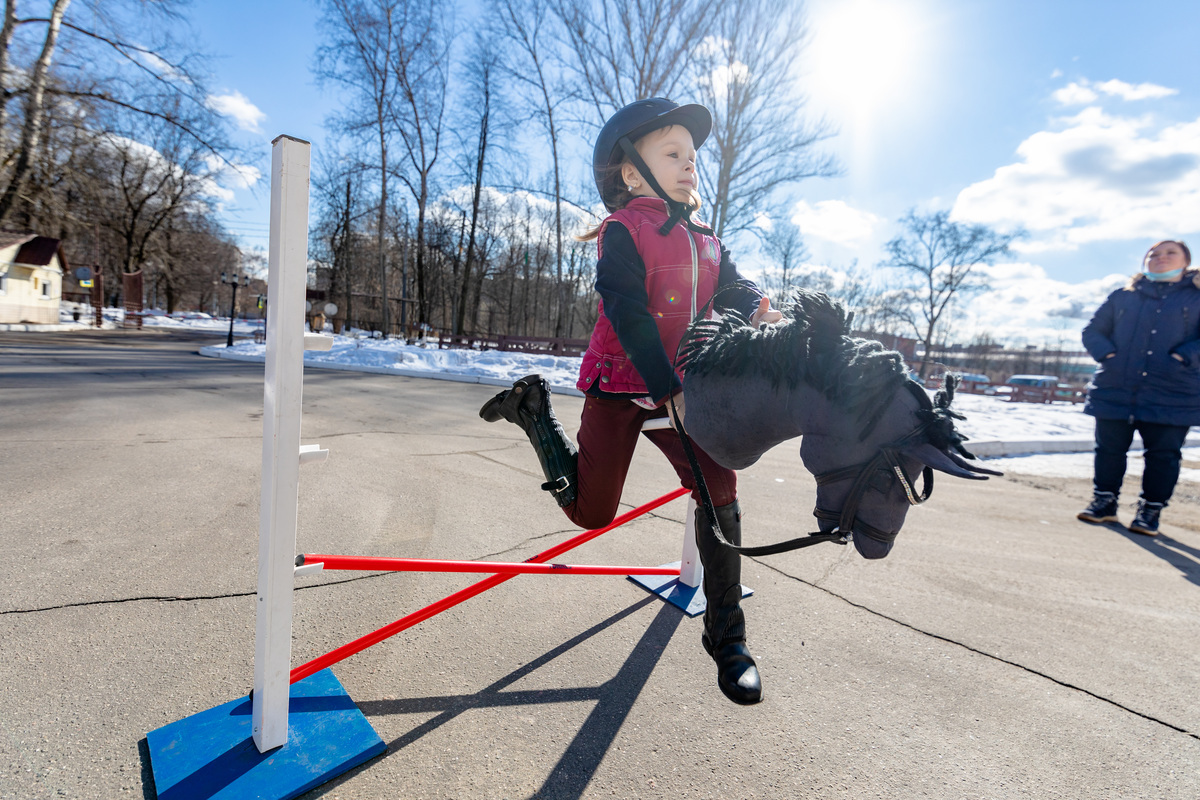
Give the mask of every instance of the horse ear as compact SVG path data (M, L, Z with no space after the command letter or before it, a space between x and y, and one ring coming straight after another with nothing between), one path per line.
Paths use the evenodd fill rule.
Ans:
M921 461L932 468L957 477L975 480L986 480L989 475L1001 476L1003 473L971 464L954 454L940 450L928 443L923 443L906 449L902 452Z

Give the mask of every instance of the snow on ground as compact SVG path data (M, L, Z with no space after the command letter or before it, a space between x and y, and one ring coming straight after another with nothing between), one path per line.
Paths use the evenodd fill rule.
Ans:
M1004 472L1053 478L1092 477L1092 452L1076 453L1037 454L986 459L987 466ZM1127 460L1127 475L1141 477L1144 462L1140 452L1133 452ZM1200 483L1200 468L1182 467L1180 477L1180 482ZM1200 464L1200 447L1187 447L1183 449L1184 463Z
M1050 477L1091 477L1092 418L1082 413L1080 405L1065 403L1044 404L1013 403L990 396L958 394L953 406L967 417L959 426L970 439L968 446L987 459L989 465L1007 472ZM580 359L520 353L447 349L373 338L364 335L336 336L329 352L305 351L305 365L409 376L420 376L503 385L530 373L541 373L561 393L579 394L575 388ZM228 331L229 319L215 319L203 314L184 319L155 316L146 318L146 327L168 327L210 331L223 335ZM252 361L265 360L265 345L238 338L229 350L223 344L202 348L205 355ZM238 321L234 325L235 337L245 337L262 328L260 321ZM1130 453L1129 474L1140 475L1143 461L1139 453ZM1183 468L1180 480L1200 483L1200 469ZM1188 447L1184 453L1185 462L1200 463L1200 447ZM1188 443L1200 444L1200 436L1193 432Z

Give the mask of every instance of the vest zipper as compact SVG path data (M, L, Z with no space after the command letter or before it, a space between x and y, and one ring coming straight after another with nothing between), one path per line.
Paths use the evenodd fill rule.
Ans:
M684 225L684 232L688 239L690 247L692 263L692 279L691 302L691 319L695 320L697 313L698 270L698 255L696 246L690 230Z

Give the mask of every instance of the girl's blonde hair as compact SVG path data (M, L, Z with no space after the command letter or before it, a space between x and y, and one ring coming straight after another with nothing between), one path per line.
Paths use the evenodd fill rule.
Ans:
M613 191L611 200L613 205L618 209L622 209L635 197L626 187L621 175L624 165L632 162L625 156L620 162L610 164L604 172L604 185L610 185L618 187ZM585 242L597 239L604 225L606 217L592 227L586 228L583 233L577 234L573 237L578 241Z
M632 163L626 155L618 162L609 165L603 174L604 179L602 185L615 187L608 199L617 210L621 209L638 196L631 193L627 188L622 175L624 165ZM585 229L583 233L573 236L578 242L591 241L597 239L603 227L606 217L593 227ZM699 194L693 188L691 202L694 212L699 210L702 204ZM634 142L635 147L647 136L654 132L666 130L673 126L666 126L646 133Z

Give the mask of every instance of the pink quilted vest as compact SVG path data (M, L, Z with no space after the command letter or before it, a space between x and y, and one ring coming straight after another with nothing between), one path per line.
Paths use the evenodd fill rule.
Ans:
M615 220L628 229L646 268L647 307L656 323L668 357L673 361L680 341L695 312L702 308L715 292L718 284L721 254L717 237L690 231L684 224L678 224L664 237L658 232L668 216L667 204L659 198L636 198L625 207L611 214L602 225ZM594 385L606 392L646 395L647 388L623 349L609 320L605 315L601 300L598 319L582 362L577 388L584 391ZM598 250L603 237L603 229L598 240Z

